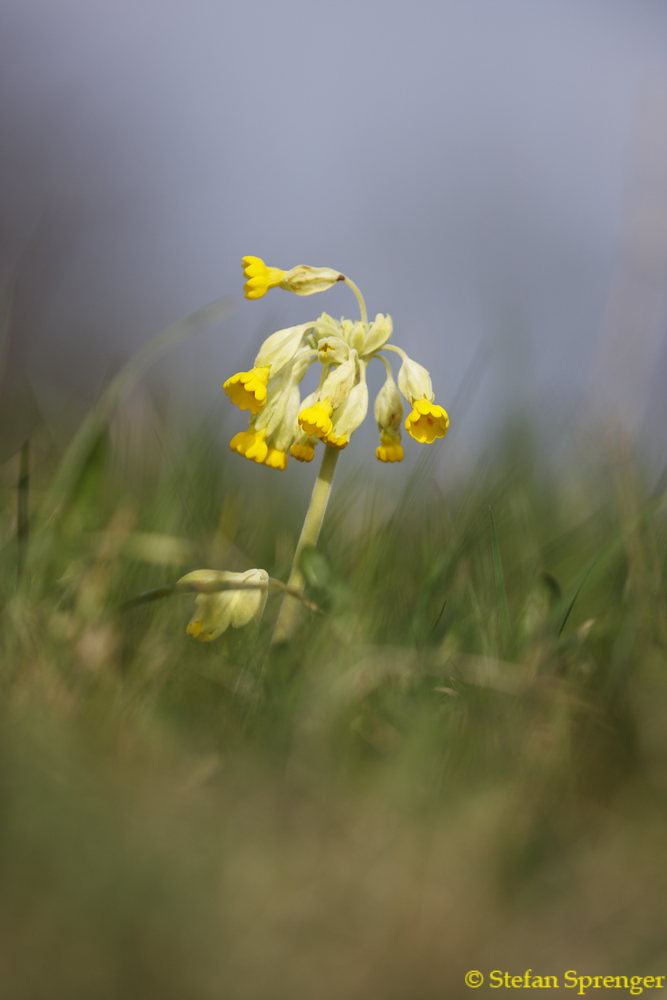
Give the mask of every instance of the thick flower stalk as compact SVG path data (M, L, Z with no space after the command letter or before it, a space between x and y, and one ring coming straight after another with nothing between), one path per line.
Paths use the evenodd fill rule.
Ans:
M359 300L360 320L335 320L325 313L307 323L275 332L264 342L250 371L233 374L224 384L225 391L239 408L251 412L248 428L232 437L231 450L257 463L284 471L290 456L305 463L312 460L320 440L326 449L295 559L289 586L297 591L304 586L299 565L302 548L316 543L326 506L337 456L364 420L368 409L367 367L374 359L386 366L387 378L375 401L374 412L381 440L375 456L384 463L397 463L405 457L401 443L402 393L412 408L403 425L414 440L430 444L446 435L450 419L444 409L436 404L429 372L389 341L394 330L391 316L379 314L369 323L365 302L357 286L346 275L332 269L299 265L287 271L266 265L259 257L244 257L245 293L247 299L260 299L272 288L279 287L305 297L320 292L344 281ZM289 638L298 601L286 595L274 638L281 640ZM302 401L300 391L302 381L313 364L320 367L319 387ZM397 352L403 360L396 384L385 351Z

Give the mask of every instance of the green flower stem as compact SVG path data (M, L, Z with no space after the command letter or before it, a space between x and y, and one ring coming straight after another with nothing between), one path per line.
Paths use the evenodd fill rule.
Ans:
M316 545L319 536L331 489L334 474L340 450L325 445L323 458L318 477L315 483L309 506L295 553L290 576L287 585L290 591L302 595L305 584L305 578L300 565L301 555L305 547ZM275 626L272 641L272 645L288 642L291 638L299 608L300 602L296 597L285 594Z

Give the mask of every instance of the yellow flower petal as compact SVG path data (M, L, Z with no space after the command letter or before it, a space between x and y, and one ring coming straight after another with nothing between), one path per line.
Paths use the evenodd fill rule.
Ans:
M254 431L254 439L245 452L245 457L259 464L263 464L266 458L268 452L268 448L265 440L266 436L266 430Z
M317 436L324 440L331 431L332 427L331 417L332 407L327 398L326 400L316 402L311 406L299 412L298 421L306 434L310 436Z
M253 368L250 372L240 372L230 377L223 385L224 390L230 397L233 403L243 410L250 410L251 414L257 415L266 403L267 387L270 368L266 367Z
M394 438L388 434L382 434L381 443L376 450L376 457L381 461L387 463L400 462L404 457L404 451L400 442L400 438Z
M186 633L198 641L207 642L211 641L212 633L208 632L203 632L202 620L196 620L189 623L186 629Z
M315 452L313 446L309 444L301 445L295 443L290 448L289 454L300 462L310 462L314 457Z
M239 433L233 437L230 443L230 449L247 458L260 464L264 463L268 450L265 439L267 434L265 430L258 431L251 427L247 431Z
M254 429L237 433L230 442L230 449L244 456L248 447L253 443L255 435Z
M340 450L344 449L348 443L348 439L346 433L337 438L335 436L333 430L323 439L327 446L339 449Z
M278 268L268 267L259 257L247 256L242 259L242 264L247 281L244 287L245 297L252 300L263 297L269 289L279 285L286 272Z
M272 445L269 445L266 457L263 464L273 468L282 470L286 469L288 462L288 458L287 453L276 448Z
M413 409L406 419L405 427L411 437L421 443L432 443L437 438L442 438L447 434L449 423L449 418L445 410L424 398L413 403Z

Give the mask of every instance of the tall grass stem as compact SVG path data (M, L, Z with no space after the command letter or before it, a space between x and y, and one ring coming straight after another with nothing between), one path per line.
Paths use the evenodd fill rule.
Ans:
M492 545L495 579L498 601L503 647L507 650L510 640L510 623L506 590L501 556L497 531L493 514L489 505L491 524Z
M21 449L19 473L17 488L17 529L18 551L17 578L20 584L27 558L29 541L29 488L30 466L30 442L27 438Z

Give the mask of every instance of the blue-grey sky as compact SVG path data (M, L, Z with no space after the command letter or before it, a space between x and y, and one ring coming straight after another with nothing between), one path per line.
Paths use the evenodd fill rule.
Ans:
M431 370L438 402L450 403L477 351L490 358L483 382L463 421L470 438L489 439L508 405L530 404L568 414L587 385L619 258L628 199L632 200L637 123L648 105L659 130L667 130L667 6L659 0L452 0L248 3L160 0L2 0L0 6L0 266L19 277L9 371L24 369L35 385L89 398L132 347L191 309L226 294L238 297L238 308L230 321L175 357L168 371L199 398L215 398L227 374L250 365L262 335L326 311L354 316L356 303L345 287L305 300L277 290L258 302L243 301L240 256L253 253L284 269L302 263L340 268L362 286L370 311L392 313L396 340Z

